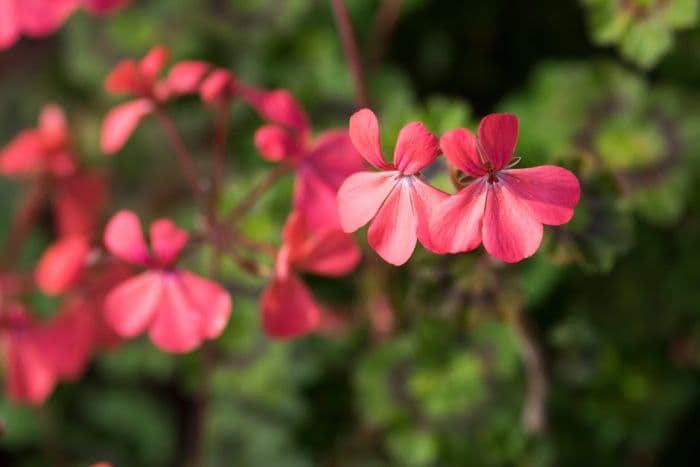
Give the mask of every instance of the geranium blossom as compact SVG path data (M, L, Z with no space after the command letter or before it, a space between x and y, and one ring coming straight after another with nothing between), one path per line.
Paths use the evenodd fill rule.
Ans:
M339 221L337 216L336 195L341 184L348 176L363 169L362 159L351 143L348 133L343 130L332 130L324 132L312 139L309 119L292 94L285 90L277 90L268 92L244 87L241 94L262 116L273 123L262 127L255 133L255 143L259 151L267 160L287 164L294 168L296 174L294 194L294 209L303 213L312 229L337 226Z
M322 308L317 302L298 274L304 272L333 277L344 275L352 271L358 264L361 254L352 237L337 228L315 230L310 228L308 221L298 212L293 212L286 222L283 234L284 242L278 254L274 278L263 293L261 300L263 323L266 333L273 338L284 339L298 337L316 330L323 314Z
M210 66L204 61L182 61L175 64L165 78L159 80L159 75L166 63L169 55L168 50L162 46L155 46L139 61L128 59L121 61L108 75L105 86L108 92L114 94L126 94L136 98L110 110L104 121L101 134L101 147L105 153L112 154L120 150L127 141L143 117L155 111L157 106L173 97L198 92L201 83Z
M205 340L219 337L227 322L231 311L231 298L227 291L218 284L174 266L178 256L188 241L188 234L169 220L163 219L153 222L150 229L151 249L147 248L138 217L131 211L121 211L114 216L107 225L104 236L105 246L113 255L130 263L147 268L144 272L119 284L106 296L104 308L107 321L120 336L127 338L135 337L147 329L153 343L164 351L180 353L191 351Z
M455 129L443 135L440 142L442 150L451 163L475 180L440 205L434 212L431 218L432 241L440 251L454 253L472 250L483 242L485 249L492 255L506 262L516 262L534 254L539 247L543 233L542 224L557 225L567 223L573 215L573 207L578 203L580 195L580 185L575 175L566 169L549 165L523 169L510 169L518 134L518 121L516 116L509 114L492 114L481 120L476 138L468 129Z
M362 109L351 117L349 130L351 141L368 163L381 171L356 173L344 181L337 195L337 204L342 228L346 232L353 232L371 221L368 233L369 243L382 258L391 264L400 265L409 260L418 239L427 248L432 249L428 227L429 213L448 195L423 181L418 173L436 159L439 153L437 138L418 122L409 123L400 131L394 154L394 164L385 162L382 152L377 118L370 109Z

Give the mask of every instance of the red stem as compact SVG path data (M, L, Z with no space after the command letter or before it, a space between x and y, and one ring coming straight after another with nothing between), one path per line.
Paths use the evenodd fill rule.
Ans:
M243 215L245 215L270 188L285 175L291 171L291 167L284 165L280 165L269 173L255 186L251 190L232 210L227 217L226 224L232 225L237 223Z
M216 121L214 157L212 171L212 191L211 204L213 210L219 201L225 165L227 138L227 133L230 113L228 101L217 108L217 117Z
M394 31L399 19L402 5L402 0L383 0L375 19L372 36L369 64L373 67L379 64L387 48L390 39Z
M344 0L330 0L334 14L335 20L347 60L354 82L357 105L360 107L367 107L369 103L367 88L364 70L352 24L351 19Z

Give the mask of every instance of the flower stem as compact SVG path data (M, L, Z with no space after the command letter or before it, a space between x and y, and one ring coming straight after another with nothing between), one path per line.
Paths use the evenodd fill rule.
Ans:
M372 35L370 55L368 62L372 68L380 63L387 48L390 39L395 29L399 19L402 5L402 0L383 0L377 13L374 23Z
M210 203L211 215L215 217L215 210L219 200L225 166L226 149L227 141L227 134L230 112L230 108L228 102L217 107L217 113L215 134L214 147L214 155L212 171L212 193Z
M225 223L229 225L233 225L240 221L240 218L250 210L264 194L268 190L285 175L293 169L286 165L280 165L269 173L256 185L250 190L247 194L231 211L227 217Z
M339 34L353 79L354 83L357 105L360 107L367 107L369 103L365 74L350 16L344 0L330 0Z

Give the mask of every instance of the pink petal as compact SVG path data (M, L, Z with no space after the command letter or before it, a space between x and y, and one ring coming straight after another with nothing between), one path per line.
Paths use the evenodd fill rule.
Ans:
M42 352L59 377L63 379L74 380L83 372L87 364L92 350L93 334L94 327L90 309L85 308L83 303L73 302L59 312L58 316L48 323L42 333Z
M346 232L354 232L367 223L373 218L399 180L398 172L359 172L348 177L339 189L337 196L338 212L342 229Z
M112 109L107 115L102 126L101 137L101 147L102 151L109 155L113 154L120 150L128 140L142 118L152 112L154 107L151 101L147 99L138 99L118 106Z
M448 194L428 184L416 177L412 177L411 183L411 196L412 202L418 221L418 229L417 233L419 241L428 249L434 252L439 252L439 249L433 245L430 233L430 216L438 207L441 203L449 197Z
M139 70L142 76L150 83L154 82L160 72L164 66L169 57L169 52L167 48L161 45L158 45L149 50L149 51L141 60L138 65Z
M254 88L241 88L243 97L253 106L262 117L274 123L286 126L296 131L299 136L303 137L308 133L310 126L305 112L294 96L287 90L262 91Z
M222 333L228 323L232 308L232 300L230 294L220 285L214 281L208 280L187 271L180 271L178 277L185 294L193 309L197 310L200 314L202 319L202 338L215 339Z
M432 213L430 217L430 228L432 243L437 252L454 253L470 251L478 246L482 240L482 223L488 190L485 180L478 180L463 189L458 193L442 202Z
M392 168L384 159L381 147L378 121L376 115L369 109L365 108L360 110L351 116L349 123L349 135L352 142L355 147L365 160L373 166L382 170L389 170Z
M20 27L19 16L16 5L17 5L15 0L0 0L0 50L7 48L14 44L19 39L20 33Z
M112 12L112 11L125 6L129 4L132 0L83 0L84 6L89 10L94 13L102 14Z
M542 224L536 220L528 207L508 189L506 184L499 182L489 184L483 221L482 232L482 238L485 249L492 255L508 263L517 262L534 254L540 245L543 233Z
M131 59L127 59L118 63L107 76L105 83L105 88L107 92L114 94L126 94L139 95L144 91L145 84L142 79L137 63Z
M405 175L413 175L434 161L439 153L439 147L437 138L420 122L412 122L403 127L399 134L394 154L394 164L399 171Z
M398 266L406 263L414 251L417 239L418 223L418 218L412 204L410 180L406 177L399 181L373 219L368 231L368 242L382 258L389 263Z
M37 341L36 331L8 332L4 345L5 349L6 381L8 397L14 401L38 405L43 403L53 390L56 384L56 374L42 354Z
M275 162L298 155L301 150L299 140L284 128L278 125L271 124L263 126L256 131L254 140L257 149L264 158L269 161Z
M574 213L573 207L577 204L580 198L580 184L576 176L568 170L555 166L547 165L532 168L507 170L500 173L499 177L512 193L527 205L536 219L543 224L552 225L560 225L569 222Z
M68 144L70 139L70 135L65 114L61 108L54 104L48 104L42 108L39 118L39 130L41 133L42 139L45 145L53 149L64 149Z
M176 95L189 94L198 92L200 84L204 76L211 66L207 63L202 61L181 61L174 65L171 69L165 81L165 85L169 95Z
M45 0L18 0L18 5L21 5L18 11L24 34L33 37L44 37L53 33L61 26L77 7L77 0L52 0L48 2Z
M65 177L75 172L77 168L76 157L72 150L59 150L61 151L52 152L46 155L45 166L45 170L57 177Z
M514 154L518 136L518 118L512 114L491 114L483 118L479 126L478 135L479 140L485 151L486 155L489 159L494 170L499 170L507 166Z
M163 286L161 299L157 304L153 322L149 328L149 335L154 344L163 351L174 353L186 353L197 347L205 339L202 331L204 327L203 316L200 310L194 307L189 298L186 290L179 278L179 273L161 273Z
M296 258L295 266L301 270L325 276L341 276L349 273L356 267L361 258L361 252L351 236L339 230L333 230L313 234L309 240L303 257Z
M153 254L154 259L162 266L170 266L175 260L188 241L189 235L185 230L181 229L173 222L167 219L161 219L152 223L150 229L150 237Z
M322 174L309 167L304 167L299 170L295 179L294 198L294 210L303 214L309 227L312 231L335 229L341 229L336 197L337 191L329 184L329 180L324 178Z
M51 245L43 254L35 270L35 277L37 284L42 291L49 295L55 295L66 291L76 283L83 272L90 249L89 241L83 236L70 236L59 240Z
M41 137L41 133L35 130L25 130L18 134L0 153L0 173L6 176L25 175L35 174L44 170L46 158L46 153Z
M483 176L486 172L478 152L477 142L475 137L472 132L467 129L457 129L446 132L440 139L440 146L444 154L450 163L462 171L475 177Z
M364 169L364 161L362 157L353 145L347 132L342 130L331 130L320 134L315 140L312 148L304 158L303 165L312 168L318 175L322 177L335 193L348 176Z
M115 214L108 223L105 229L103 241L108 251L115 256L129 262L136 264L145 264L149 259L149 252L143 235L139 218L134 212L123 210Z
M161 309L161 300L165 290L163 273L159 271L147 271L121 283L109 292L104 301L104 315L107 322L116 333L125 338L132 338L143 332L155 319L156 309Z
M224 103L231 99L235 93L235 79L232 73L224 69L216 69L209 74L203 81L200 87L200 95L203 101L208 104L219 103Z
M267 335L276 339L288 339L303 336L313 331L318 327L321 316L321 311L310 292L300 279L292 274L285 280L274 279L262 293L261 304L263 326Z
M94 172L80 173L67 177L62 177L58 183L54 203L54 220L56 224L56 229L60 236L80 235L91 236L95 231L101 216L102 210L107 202L108 190L105 179L101 174Z

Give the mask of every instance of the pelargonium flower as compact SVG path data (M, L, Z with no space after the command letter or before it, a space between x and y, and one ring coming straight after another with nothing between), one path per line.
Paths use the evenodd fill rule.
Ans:
M329 227L338 225L336 195L341 184L348 176L363 169L363 163L359 153L354 148L346 131L342 130L332 130L321 133L315 138L311 138L311 128L306 114L291 93L285 90L277 90L268 92L244 87L241 95L266 119L273 122L258 129L255 135L255 143L259 151L268 161L286 163L295 169L296 175L294 194L294 209L303 213L312 229Z
M483 242L485 249L493 256L507 262L516 262L534 254L539 247L543 233L542 224L559 225L566 223L571 219L580 197L580 184L575 175L564 168L548 165L523 169L512 169L512 160L518 137L518 118L513 114L490 114L481 121L476 138L468 129L455 129L443 135L440 142L442 150L449 161L466 174L476 179L458 193L445 201L433 212L430 223L433 245L442 252L456 253L472 250Z
M42 109L39 119L38 128L25 130L18 134L0 153L0 174L7 176L17 176L22 177L40 174L48 174L59 177L69 175L76 170L76 157L70 143L70 136L65 115L61 108L53 104L49 104Z
M156 107L169 99L174 97L198 92L200 85L210 66L204 61L182 61L175 64L165 78L159 80L159 75L169 56L168 50L162 46L155 46L139 61L128 59L121 61L108 75L105 86L108 92L114 94L126 94L136 98L110 110L103 123L101 135L101 148L107 154L113 154L122 148L143 117L155 111Z
M341 276L350 272L356 267L361 257L360 251L350 236L337 228L315 230L310 228L308 220L300 212L293 212L286 222L283 234L284 242L278 253L275 276L263 293L261 300L262 317L264 329L269 336L279 339L287 339L301 336L316 330L324 312L298 274L302 272L334 277Z
M106 13L128 4L131 0L0 0L0 50L11 46L23 35L35 38L43 37L53 34L67 19L76 9L82 6L94 13Z
M109 221L104 234L104 245L113 255L130 263L147 268L144 272L121 283L108 293L104 303L104 310L107 321L120 336L127 338L135 337L148 329L150 338L156 346L167 352L180 353L191 351L207 339L214 339L221 334L228 321L232 306L231 298L227 291L218 284L175 266L176 259L188 241L188 234L169 220L163 219L152 222L150 229L151 250L149 250L144 239L138 217L131 211L120 211Z
M384 260L395 265L405 264L413 253L417 240L429 249L433 249L428 229L429 213L448 195L423 181L419 176L420 171L434 161L439 154L438 139L419 122L410 123L402 128L399 134L394 154L394 164L385 162L381 148L378 122L374 113L368 109L361 109L350 118L349 132L353 145L369 163L381 171L377 172L362 172L352 175L344 181L337 195L337 207L342 228L346 232L353 232L371 221L368 233L368 242Z

